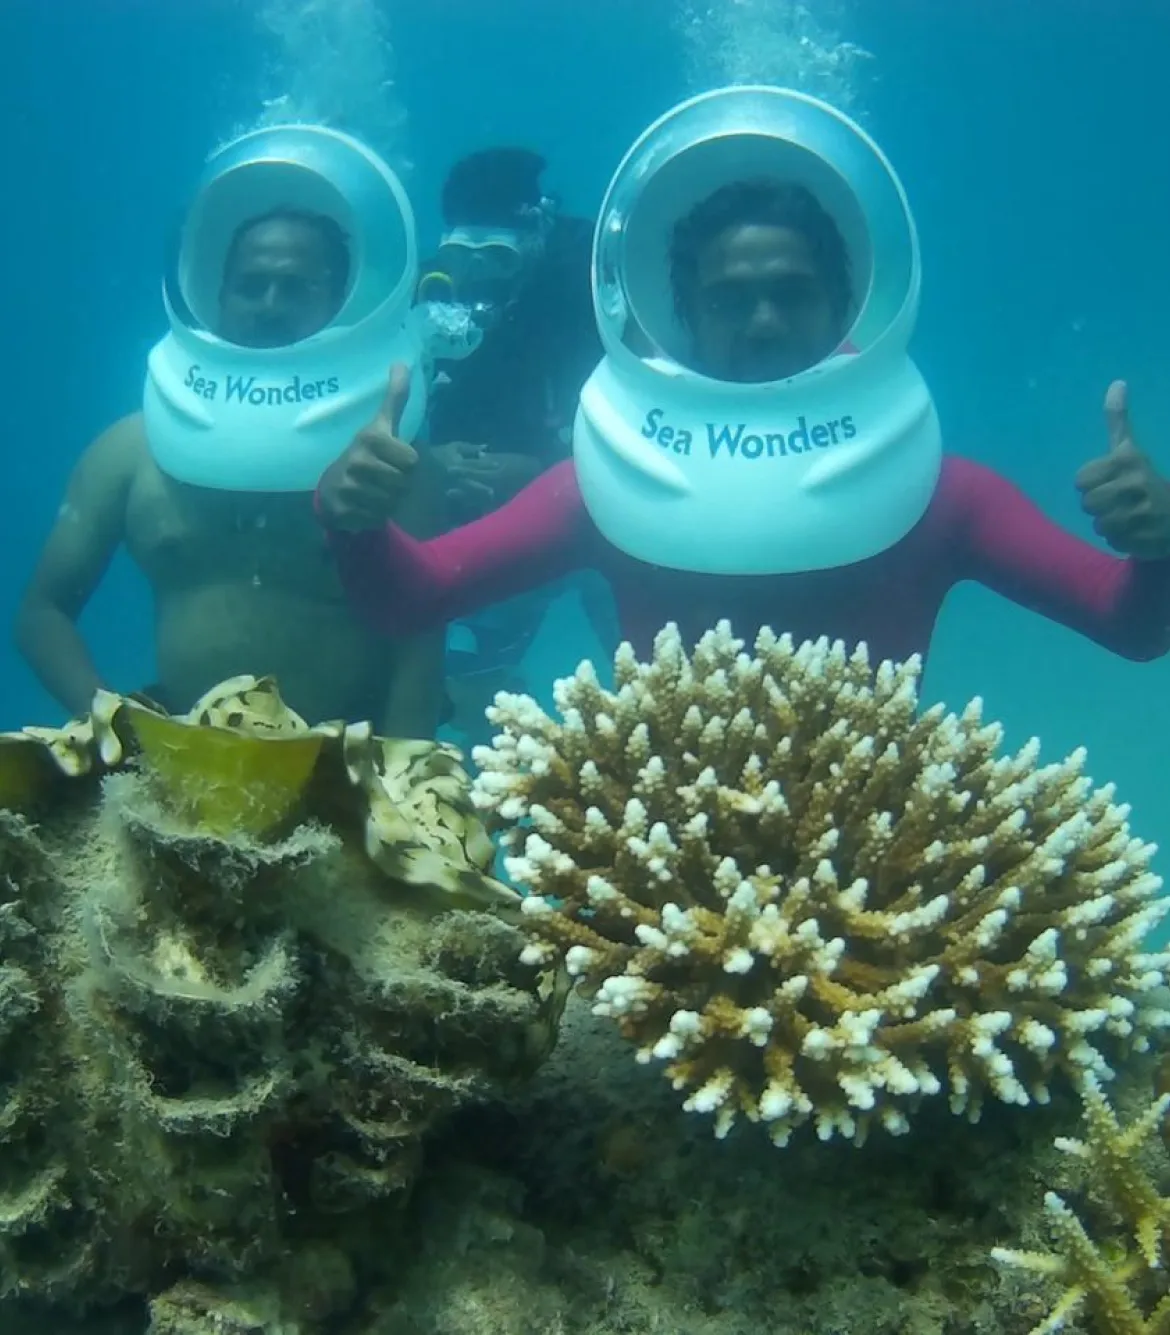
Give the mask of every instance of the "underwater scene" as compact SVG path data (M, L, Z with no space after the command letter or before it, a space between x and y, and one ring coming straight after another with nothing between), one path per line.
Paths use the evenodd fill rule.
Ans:
M1170 302L1170 174L1157 140L1170 13L1140 3L875 0L431 0L8 1L0 14L12 188L4 212L8 432L0 674L0 1335L1170 1335L1170 804L1170 394L1159 317Z

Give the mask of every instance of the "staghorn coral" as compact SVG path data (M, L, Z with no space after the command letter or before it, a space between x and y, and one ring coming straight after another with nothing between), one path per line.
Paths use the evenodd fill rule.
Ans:
M1083 1312L1091 1335L1161 1335L1170 1330L1170 1294L1165 1267L1170 1251L1170 1201L1159 1189L1153 1176L1158 1167L1165 1179L1165 1154L1157 1166L1151 1160L1149 1141L1163 1127L1170 1104L1170 1095L1162 1094L1124 1125L1120 1123L1098 1080L1089 1072L1083 1084L1084 1126L1082 1138L1062 1137L1055 1141L1057 1148L1077 1161L1083 1178L1106 1217L1090 1229L1061 1193L1050 1190L1044 1196L1044 1212L1053 1249L1045 1252L995 1247L991 1254L997 1262L1051 1280L1061 1291L1048 1316L1032 1330L1031 1335L1052 1335Z
M1149 863L1153 848L1132 837L1111 786L1093 790L1079 754L1040 768L1034 739L1015 756L997 757L1003 730L982 722L978 700L957 716L936 707L918 715L918 660L871 669L863 646L849 657L840 643L793 644L764 629L750 656L724 623L687 655L673 626L659 634L652 663L639 665L628 645L617 652L615 691L603 690L590 663L556 687L559 724L525 696L500 696L491 716L503 733L476 754L475 802L510 831L509 875L533 892L524 902L528 963L564 962L601 1015L613 1017L643 1063L661 1060L689 1110L714 1114L716 1134L725 1135L739 1113L766 1123L776 1144L811 1119L822 1139L838 1133L861 1140L873 1122L900 1134L921 1099L947 1089L952 1110L977 1119L986 1093L1008 1103L1046 1102L1056 1074L1111 1076L1114 1057L1148 1047L1149 1034L1170 1022L1150 994L1163 983L1167 956L1141 954L1138 943L1168 909Z
M452 1111L495 1094L532 1072L552 1045L565 989L519 961L522 939L508 919L518 897L489 875L494 850L468 800L468 782L449 748L376 739L367 727L309 726L283 707L272 681L241 677L218 688L180 719L142 701L99 695L93 717L60 733L19 734L0 743L8 809L0 811L0 1325L16 1298L79 1307L137 1293L151 1300L155 1335L201 1328L309 1332L336 1318L390 1262L389 1245L419 1166L423 1134Z

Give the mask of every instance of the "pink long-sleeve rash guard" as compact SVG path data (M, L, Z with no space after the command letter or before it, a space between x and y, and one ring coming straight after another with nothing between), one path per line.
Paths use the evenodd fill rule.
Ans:
M843 568L777 576L709 576L662 568L627 557L601 536L586 510L571 461L556 465L504 507L464 527L428 541L415 541L394 525L360 534L334 532L328 535L346 590L356 606L385 633L402 634L433 627L587 566L603 573L612 587L623 633L643 656L664 624L674 620L687 644L725 617L739 635L751 637L762 624L800 640L820 637L867 644L871 662L926 654L936 619L948 590L964 580L974 580L1132 660L1153 660L1170 650L1170 561L1141 562L1111 555L1059 528L1006 479L972 461L948 455L927 513L904 539L878 556Z

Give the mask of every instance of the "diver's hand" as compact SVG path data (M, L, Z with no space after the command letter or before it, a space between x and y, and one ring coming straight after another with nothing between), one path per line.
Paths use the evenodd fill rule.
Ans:
M1145 561L1170 557L1170 484L1158 474L1149 458L1136 445L1129 421L1127 385L1122 381L1114 381L1106 392L1105 411L1109 442L1108 453L1080 468L1075 480L1082 497L1082 508L1094 518L1093 529L1120 553Z
M493 455L498 467L494 488L497 504L510 499L537 478L544 469L545 465L541 460L525 454L500 452Z
M468 442L456 441L435 447L431 452L442 473L447 501L464 515L482 514L493 506L495 499L494 485L499 472L499 466L493 457L488 454L486 446Z
M342 455L323 474L317 489L317 509L322 522L329 528L357 531L379 528L392 517L410 486L419 455L412 447L398 438L397 432L410 389L409 371L402 364L391 368L389 384L379 412L368 425L360 430Z
M490 451L488 447L467 442L452 442L435 448L432 453L444 476L447 501L465 518L477 517L510 499L537 476L541 470L540 462L520 453Z

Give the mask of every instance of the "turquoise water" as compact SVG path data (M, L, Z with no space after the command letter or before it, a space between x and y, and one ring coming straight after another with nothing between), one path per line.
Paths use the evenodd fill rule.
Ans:
M4 319L0 324L5 420L0 442L6 511L0 542L0 620L9 625L66 478L86 442L141 401L145 354L163 330L158 279L178 209L205 155L238 130L259 121L316 116L365 137L403 172L426 245L434 243L438 191L449 164L466 150L501 143L526 143L546 154L565 210L590 217L631 141L680 98L727 81L790 82L849 107L894 161L917 216L924 263L923 308L911 351L934 392L948 448L989 464L1021 487L1060 523L1091 539L1072 477L1106 442L1101 400L1114 377L1128 379L1137 440L1170 476L1170 377L1166 375L1164 312L1170 308L1165 236L1170 191L1163 141L1170 8L1146 0L5 0L0 6L0 114L7 132L4 204L0 211ZM947 602L934 642L922 695L956 707L983 696L986 717L1003 720L1014 748L1035 735L1053 760L1083 745L1090 775L1133 805L1133 829L1170 849L1166 743L1170 741L1170 664L1129 664L980 588L961 588ZM131 691L155 679L147 589L123 552L81 622L102 674L118 690ZM545 1164L577 1138L594 1107L625 1116L624 1088L586 1089L622 1063L552 1075L528 1114L546 1133ZM522 667L532 693L551 708L553 681L599 651L572 586L553 603ZM0 654L0 730L62 715L6 641ZM787 1167L744 1157L743 1179L781 1203ZM676 1100L648 1103L647 1121L675 1149L692 1133L680 1124ZM676 1158L704 1192L723 1165L713 1157ZM789 1185L776 1216L803 1228L803 1190ZM459 1227L435 1227L461 1244L467 1194L451 1193ZM720 1222L739 1209L730 1177Z
M89 438L139 400L144 353L161 330L157 285L167 231L202 155L274 100L276 111L307 103L374 140L405 169L424 235L433 234L437 186L454 155L481 143L523 140L546 152L567 209L592 212L622 151L647 122L685 94L732 77L789 79L845 99L891 155L908 189L921 232L925 271L924 305L913 350L935 393L949 446L1001 469L1058 519L1085 534L1071 477L1105 442L1099 405L1110 378L1128 377L1138 438L1170 470L1170 385L1164 373L1161 318L1170 301L1163 235L1170 185L1154 136L1170 17L1156 5L1052 5L883 3L775 7L744 0L705 7L604 0L585 9L529 0L413 6L358 0L161 7L135 3L13 0L0 13L6 67L0 97L8 137L7 177L25 203L4 210L5 319L7 521L0 578L0 615L7 625L72 461ZM1164 843L1169 832L1163 775L1170 706L1170 668L1125 663L979 590L962 590L948 603L935 643L925 694L954 702L980 693L1018 742L1036 732L1051 755L1086 744L1094 777L1117 779L1143 833ZM148 608L142 584L122 557L83 620L107 678L125 690L152 679ZM593 648L570 599L547 624L527 664L536 692ZM52 720L58 713L10 650L0 661L0 725ZM863 47L872 58L852 60L840 41Z

